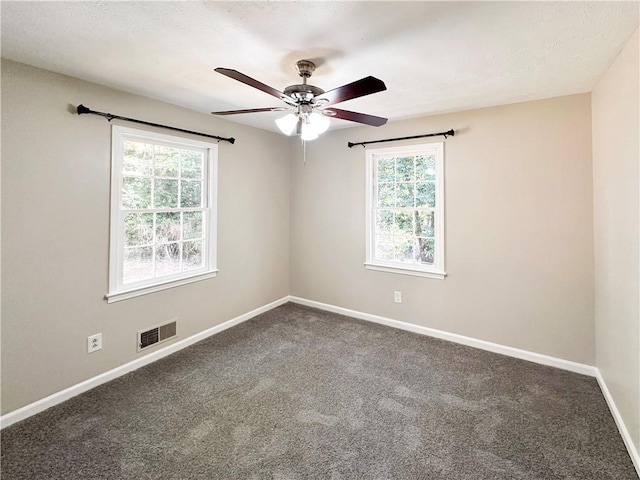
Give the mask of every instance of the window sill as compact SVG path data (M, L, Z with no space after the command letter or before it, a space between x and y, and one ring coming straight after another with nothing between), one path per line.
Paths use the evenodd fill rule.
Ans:
M365 267L370 270L375 270L384 272L429 278L444 280L447 274L443 271L428 271L415 269L407 267L392 266L365 262Z
M107 300L107 303L112 303L140 296L148 294L199 281L215 277L217 274L218 270L213 270L203 274L181 279L167 281L163 283L156 284L149 286L137 287L112 293L106 294L104 298Z

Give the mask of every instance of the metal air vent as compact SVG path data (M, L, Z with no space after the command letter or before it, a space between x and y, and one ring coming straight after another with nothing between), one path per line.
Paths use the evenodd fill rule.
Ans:
M138 352L152 346L170 339L177 335L177 318L167 323L149 328L138 332Z

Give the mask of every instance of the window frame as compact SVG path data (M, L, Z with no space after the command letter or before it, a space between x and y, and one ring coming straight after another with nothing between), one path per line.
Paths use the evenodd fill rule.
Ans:
M444 187L444 142L434 142L415 145L393 147L377 149L367 149L366 154L366 259L364 264L367 269L429 278L444 279L446 275L445 266L445 237L444 230L445 226ZM377 158L384 158L410 155L431 154L435 152L435 205L433 209L435 216L434 225L435 229L434 242L434 265L421 265L375 259L375 216L377 205L377 177L376 170Z
M217 204L218 144L185 137L118 125L112 125L112 133L110 206L109 278L108 292L105 296L108 303L119 301L214 277L217 273ZM125 140L131 140L179 148L188 148L202 150L205 155L203 166L203 203L203 267L160 277L155 277L128 284L123 284L124 246L125 242L124 227L124 218L129 212L121 207L123 176L123 148ZM182 211L182 207L177 207L176 211ZM149 207L150 211L159 209Z

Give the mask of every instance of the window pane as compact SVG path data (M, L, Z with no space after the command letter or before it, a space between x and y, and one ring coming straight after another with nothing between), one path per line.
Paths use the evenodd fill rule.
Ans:
M178 208L178 180L154 179L154 185L155 189L154 194L154 206L157 208Z
M180 212L164 212L156 214L156 238L155 243L161 243L175 241L179 241L181 232L180 217Z
M387 184L378 184L378 206L383 207L390 207L395 206L395 191L394 184L385 183Z
M376 217L376 232L381 233L385 233L390 234L393 230L394 220L394 216L393 211L389 210L378 210Z
M416 157L416 181L434 181L436 172L435 171L435 155L424 155Z
M416 234L417 236L426 237L434 237L434 212L415 211Z
M414 183L401 183L397 185L397 190L396 188L397 195L396 206L401 207L414 207Z
M194 239L202 237L202 229L203 219L202 212L198 211L199 212L187 212L183 213L183 239Z
M434 239L430 238L418 238L418 260L420 263L432 265L434 262Z
M124 220L125 246L131 246L151 244L153 241L153 213L134 213L126 215Z
M410 182L414 181L414 159L413 155L408 157L401 157L396 159L396 182Z
M395 163L394 158L379 158L377 162L377 182L391 182L395 181L395 176L394 165Z
M413 212L400 212L395 214L395 229L396 233L400 233L408 235L413 235L414 230L413 227Z
M183 243L182 262L183 270L187 270L191 269L200 268L203 266L202 241L191 241Z
M122 196L122 208L127 209L140 209L150 207L151 203L151 178L131 177L123 177Z
M156 277L178 273L180 270L180 243L170 243L167 244L156 246L155 255L156 255L155 275Z
M181 188L181 197L180 206L184 208L187 207L202 207L202 181L180 180Z
M155 176L166 177L178 177L180 154L180 149L156 145L155 148Z
M405 263L413 263L414 259L414 251L413 247L414 243L413 236L411 235L404 235L400 236L394 236L394 260Z
M123 283L126 284L146 279L153 277L153 268L152 247L137 247L133 248L125 248L124 252L123 271Z
M416 183L416 206L420 206L435 207L435 182L429 182L425 183Z
M203 167L202 169L204 156L202 152L193 151L189 150L182 150L182 154L181 175L183 177L191 178L202 179Z
M122 171L126 174L133 174L149 176L152 174L153 158L153 145L130 141L123 141L123 164Z
M375 242L375 259L381 260L392 261L394 257L393 254L393 237L385 235L376 235Z

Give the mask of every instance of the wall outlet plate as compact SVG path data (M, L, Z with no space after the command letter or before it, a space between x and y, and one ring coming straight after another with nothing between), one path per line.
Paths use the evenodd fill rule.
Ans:
M92 353L101 349L102 349L102 333L98 333L90 336L87 339L87 351L88 353Z
M397 303L402 303L402 295L401 291L394 291L394 302Z

